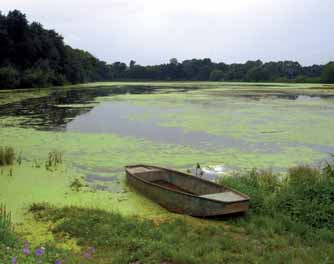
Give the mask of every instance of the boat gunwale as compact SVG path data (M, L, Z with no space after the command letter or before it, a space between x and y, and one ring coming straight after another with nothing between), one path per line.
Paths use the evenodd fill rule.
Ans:
M125 166L125 169L128 174L140 181L145 183L146 184L151 185L170 192L177 193L195 198L202 200L208 200L208 201L217 203L222 204L234 204L238 203L249 202L250 198L249 196L233 189L204 179L194 176L194 175L182 172L172 169L151 165L139 164L135 164L137 165L131 165ZM149 167L157 169L160 169L171 172L185 175L188 177L195 177L201 181L214 185L218 187L222 187L233 192L234 192L244 198L243 200L235 201L221 201L205 197L202 197L198 195L195 195L177 190L173 190L155 183L145 180L144 179L129 172L128 168L129 169L136 167Z

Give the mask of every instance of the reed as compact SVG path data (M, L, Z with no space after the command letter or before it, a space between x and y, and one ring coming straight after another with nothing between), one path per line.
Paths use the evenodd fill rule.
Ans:
M9 212L4 204L0 204L0 243L3 243L9 245L15 240L14 237L14 231L12 223L11 213Z
M0 166L2 166L13 165L15 161L15 156L16 158L15 152L13 148L8 146L2 147L4 146L0 146Z
M49 169L53 167L56 167L61 164L62 164L63 160L63 152L56 150L52 150L54 151L49 152L47 161L46 162L45 166L48 170Z

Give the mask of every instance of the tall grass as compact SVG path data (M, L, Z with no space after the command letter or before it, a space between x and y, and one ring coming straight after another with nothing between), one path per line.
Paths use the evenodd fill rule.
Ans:
M4 146L6 147L0 146L0 166L3 166L10 165L14 164L15 158L15 152L13 148L12 147Z
M261 171L253 170L250 172L237 175L234 177L226 177L221 180L221 183L239 190L247 194L251 197L250 210L250 217L260 215L275 218L279 220L285 219L286 224L284 228L288 228L291 223L297 223L307 228L325 229L334 230L334 224L334 162L327 162L323 168L316 168L309 166L303 165L290 168L286 176L279 175L268 171Z
M11 219L11 213L6 209L5 205L1 204L0 205L0 243L5 245L10 246L15 242L15 237Z

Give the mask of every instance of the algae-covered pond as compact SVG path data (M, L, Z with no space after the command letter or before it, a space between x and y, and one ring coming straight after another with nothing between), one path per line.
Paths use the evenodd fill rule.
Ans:
M1 145L13 146L22 158L22 163L9 168L2 168L0 176L0 202L4 202L12 210L18 222L23 216L22 209L34 202L50 201L54 204L73 204L89 207L98 207L127 214L133 214L155 216L166 214L164 210L128 189L124 182L123 166L134 163L146 163L182 169L191 168L198 162L205 166L223 165L226 170L233 170L259 168L272 168L276 170L284 170L289 166L301 163L317 164L330 153L334 153L334 90L329 87L312 85L216 83L100 83L88 85L44 90L8 91L0 92L0 133ZM44 168L45 161L52 150L64 151L64 163L58 168L51 171ZM88 185L79 192L73 191L69 186L74 179L78 179Z

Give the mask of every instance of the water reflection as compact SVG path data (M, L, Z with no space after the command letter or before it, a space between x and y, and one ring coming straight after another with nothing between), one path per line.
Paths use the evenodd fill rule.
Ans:
M125 94L171 93L182 93L199 88L187 87L177 87L179 88L164 86L165 87L147 86L125 86L119 86L90 88L60 89L55 88L48 96L28 99L17 102L4 105L0 105L0 116L10 117L12 116L29 117L15 125L23 127L32 127L39 130L49 130L64 131L66 127L75 117L83 115L90 111L95 107L91 104L96 102L93 100L97 97ZM260 100L264 98L275 99L281 99L303 101L326 99L333 99L334 95L316 95L312 96L300 94L286 94L281 91L265 90L255 90L249 91L237 90L223 90L216 95L231 97L244 97L253 100ZM216 92L210 92L209 88L208 90L211 95L215 95ZM126 109L121 110L126 112Z
M131 86L122 86L120 87L110 87L88 88L78 88L70 90L56 89L48 96L37 98L33 98L5 105L0 105L0 116L4 116L8 117L13 116L17 116L30 117L16 125L23 127L33 127L39 130L54 130L61 131L65 130L67 124L74 118L90 111L94 107L88 104L94 103L94 98L99 97L129 93L134 94L151 93L153 88L140 86L141 87ZM69 107L58 107L63 105Z

